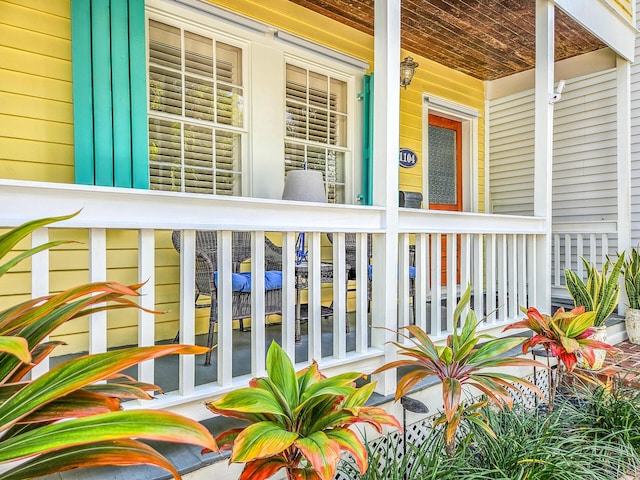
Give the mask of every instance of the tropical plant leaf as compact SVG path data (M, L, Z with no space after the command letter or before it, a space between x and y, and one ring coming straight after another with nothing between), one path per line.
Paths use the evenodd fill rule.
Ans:
M458 409L461 400L462 388L460 381L456 378L446 377L442 382L443 398L445 413L448 422L451 422L455 413Z
M289 463L281 456L273 456L266 458L261 458L253 461L247 462L238 480L264 480L271 477L280 470L289 466Z
M88 355L74 358L57 366L31 382L5 402L0 410L0 425L9 426L41 406L53 400L104 378L110 375L142 361L170 354L200 354L207 351L205 347L177 345L126 348L100 354Z
M296 445L322 480L333 480L340 458L341 450L338 442L329 438L323 431L317 431L306 437L297 439Z
M292 409L297 406L299 397L298 382L293 364L291 360L281 347L274 340L267 353L266 362L266 366L268 377L275 387L285 398L286 402L283 406L287 409Z
M281 454L285 450L291 446L299 437L298 433L287 431L282 425L271 422L259 422L245 428L237 437L234 443L231 457L231 461L240 463Z
M175 479L181 479L180 475L171 463L156 451L144 443L133 440L117 440L119 441L102 442L61 449L33 458L6 472L2 476L2 480L24 480L78 468L92 467L96 466L131 465L147 464L156 466L170 472Z
M135 437L180 443L194 443L217 452L217 446L207 430L197 422L166 411L142 410L129 410L101 414L50 424L0 442L0 463L24 458L78 445Z
M74 213L69 215L32 220L12 229L6 233L0 236L0 258L4 258L17 244L20 241L36 230L51 224L69 219L77 215L80 211Z
M485 343L478 348L475 352L471 352L467 359L466 363L480 363L484 361L500 355L522 344L525 338L521 337L506 337L508 338L495 339Z
M27 341L21 337L14 337L0 336L0 351L7 353L16 357L20 361L24 363L28 363L32 360Z
M354 459L361 473L363 474L367 471L368 465L368 455L367 450L362 442L356 433L346 428L337 428L325 431L328 438L337 442L340 447L350 453Z
M245 388L230 392L218 400L208 404L209 408L215 413L225 415L229 412L249 413L250 414L257 412L264 414L272 414L286 416L286 412L284 412L280 404L270 391L254 388ZM246 417L238 417L243 419Z

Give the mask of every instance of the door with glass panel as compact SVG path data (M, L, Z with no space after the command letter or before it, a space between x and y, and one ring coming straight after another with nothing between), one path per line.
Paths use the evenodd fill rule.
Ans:
M461 122L435 115L429 113L428 120L428 200L430 209L456 211L462 211L462 126ZM447 273L447 253L446 236L442 236L442 285L446 285ZM457 267L457 282L459 282L459 255L456 261Z

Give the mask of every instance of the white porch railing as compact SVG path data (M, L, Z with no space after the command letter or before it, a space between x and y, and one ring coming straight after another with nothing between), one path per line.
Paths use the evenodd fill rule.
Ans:
M564 269L574 270L583 279L585 274L584 263L579 259L584 258L589 262L596 265L600 268L608 255L615 255L617 242L617 223L613 221L599 221L593 222L553 224L552 265L552 296L559 298L570 298L566 288Z
M109 239L118 232L127 231L127 238L137 238L134 255L128 255L124 267L137 270L137 281L146 282L139 302L151 310L166 302L166 257L178 264L176 252L163 243L173 229L183 231L179 268L179 279L175 278L179 314L171 333L179 329L182 343L195 343L198 332L194 302L195 238L196 230L217 230L220 259L230 258L232 231L252 231L252 247L256 260L264 249L264 233L278 232L282 235L283 257L282 322L277 338L291 357L304 364L315 358L329 375L345 370L369 372L385 362L385 350L369 329L378 326L379 315L368 315L376 309L376 296L368 300L368 235L385 235L385 208L298 203L259 199L208 197L160 192L25 182L0 181L0 227L11 227L31 219L65 214L82 209L77 217L50 228L88 231L87 265L77 269L89 271L87 281L102 281L111 275L113 265L123 261ZM453 329L452 312L460 292L469 282L473 287L473 307L488 328L497 327L518 317L518 308L535 296L536 260L532 245L537 235L544 235L544 221L534 218L399 209L399 327L413 321L409 310L415 310L415 322L440 339ZM234 331L231 316L231 261L219 263L219 311L214 365L205 368L195 356L181 356L176 372L176 388L145 407L170 408L200 419L208 414L200 404L206 399L245 384L250 377L263 375L265 354L269 336L264 323L264 291L254 282L264 276L264 266L261 261L252 262L252 332ZM309 319L302 344L295 344L295 234L302 231L309 233ZM333 233L333 321L328 325L321 317L321 234ZM139 311L129 344L150 346L170 336L159 334L160 317ZM33 259L31 272L33 296L45 295L59 286L49 285L51 253L43 252ZM89 319L88 350L95 353L107 350L112 318L98 313ZM347 314L345 233L356 233L356 292ZM149 361L139 366L137 376L141 381L156 383L158 362ZM50 232L46 228L33 235L34 244L46 242ZM415 245L415 280L410 279L410 245ZM394 285L397 278L382 279L374 271L372 279ZM409 297L412 280L415 288L414 306ZM328 336L332 349L323 356ZM352 323L345 337L347 315ZM443 260L446 264L446 276L442 277ZM234 371L241 361L241 374Z
M401 280L408 277L406 253L411 238L415 238L416 276L416 323L436 337L444 337L453 330L453 312L460 295L470 283L472 290L471 306L480 320L484 318L482 328L490 328L513 321L521 315L519 306L529 306L536 297L535 287L538 274L544 270L538 266L534 245L535 237L544 233L544 222L540 218L480 214L425 211L401 209L399 217L400 221L400 307L402 312L407 310L407 284ZM399 317L402 321L408 317L401 313Z

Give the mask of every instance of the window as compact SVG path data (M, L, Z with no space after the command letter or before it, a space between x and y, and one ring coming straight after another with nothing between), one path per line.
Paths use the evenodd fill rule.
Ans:
M347 137L348 114L347 109L347 83L339 79L287 63L286 69L285 148L285 173L294 169L306 169L318 170L323 173L329 203L345 203L345 158L348 152Z
M209 36L149 19L148 37L149 41L149 156L150 188L160 190L227 195L241 195L242 146L246 135L244 128L244 91L242 69L243 50Z

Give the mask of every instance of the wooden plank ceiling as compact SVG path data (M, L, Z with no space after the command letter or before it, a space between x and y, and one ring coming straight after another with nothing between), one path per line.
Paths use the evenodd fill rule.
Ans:
M535 62L535 0L401 0L401 44L404 49L482 80L491 80L534 68ZM373 36L374 12L374 0L290 0L290 1ZM555 47L555 57L556 61L604 48L606 46L562 11L556 8Z

